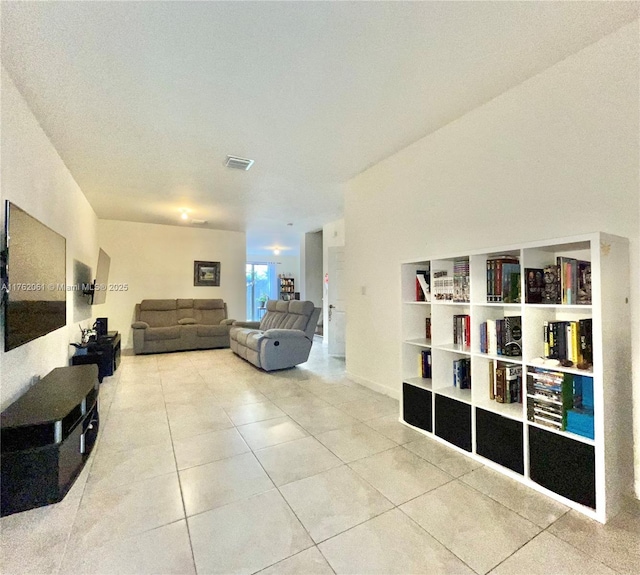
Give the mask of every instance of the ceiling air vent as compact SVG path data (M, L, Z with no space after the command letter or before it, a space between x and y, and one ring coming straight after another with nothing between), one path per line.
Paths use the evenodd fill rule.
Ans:
M246 171L253 165L254 161L250 159L243 158L234 156L228 156L225 162L225 166L229 168L237 169Z

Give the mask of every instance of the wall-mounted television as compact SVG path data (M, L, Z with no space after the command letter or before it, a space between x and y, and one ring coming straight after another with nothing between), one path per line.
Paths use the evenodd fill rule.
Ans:
M11 350L66 325L66 239L8 200L5 203L5 248L3 252L2 293L4 308L4 352Z
M106 299L108 284L108 278L110 266L110 257L100 248L99 253L95 279L89 290L85 293L90 297L90 304L95 305L105 303Z

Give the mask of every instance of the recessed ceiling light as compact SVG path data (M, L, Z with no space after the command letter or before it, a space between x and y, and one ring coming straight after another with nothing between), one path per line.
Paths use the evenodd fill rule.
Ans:
M280 253L280 249L277 249L277 248L273 250L274 255L279 255Z
M188 219L188 215L187 213L183 211L181 215L181 219L186 220Z
M225 162L225 166L229 168L242 170L247 171L253 164L255 160L228 155Z

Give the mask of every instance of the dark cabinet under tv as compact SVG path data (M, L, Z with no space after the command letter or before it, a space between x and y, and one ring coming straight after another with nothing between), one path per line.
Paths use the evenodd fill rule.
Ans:
M98 401L99 389L97 365L82 365L55 369L35 384L0 415L1 453L1 500L0 515L6 515L57 502L63 499L82 469L92 450L97 438L99 423Z
M99 370L98 377L101 384L104 377L113 375L120 363L121 353L121 335L116 331L114 332L109 332L107 336L100 338L98 342L92 344L82 353L76 353L71 359L72 366L79 365L94 364L98 365Z

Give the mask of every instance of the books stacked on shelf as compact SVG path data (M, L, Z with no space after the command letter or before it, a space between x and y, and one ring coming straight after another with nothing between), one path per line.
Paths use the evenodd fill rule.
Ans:
M453 361L453 386L462 389L471 389L471 362L470 358L461 358Z
M421 377L430 379L432 376L432 361L431 350L422 350L420 360Z
M588 305L592 304L591 291L591 262L565 257L557 257L557 265L549 265L544 267L543 272L544 283L541 303L546 304L581 305ZM527 294L527 303L539 303L530 299ZM528 271L539 272L535 267Z
M521 300L520 277L521 276L519 259L515 256L501 256L487 259L487 303L519 303Z
M512 357L520 357L522 354L522 323L521 316L509 316L502 319L492 320L490 319L480 324L480 352L492 355L500 355Z
M432 318L429 317L425 318L425 337L427 340L431 340L431 319Z
M590 262L567 257L557 257L557 264L559 276L561 303L569 305L586 305L591 304L591 266Z
M470 347L470 316L466 314L457 314L453 316L453 343L459 345L466 347Z
M527 416L528 420L557 430L564 431L566 427L566 416L567 410L573 408L573 375L567 373L545 370L538 368L530 368L527 377Z
M543 302L543 296L545 284L544 279L544 268L525 268L525 303L535 304L539 304Z
M522 366L518 364L513 364L500 361L491 361L489 364L489 398L500 403L522 403Z
M424 301L428 302L431 301L429 270L416 270L416 301Z
M559 360L582 369L588 369L593 364L592 319L588 318L577 321L566 321L544 322L544 349L546 358Z
M593 378L588 376L580 375L573 375L573 408L567 411L566 426L566 431L568 431L594 440L594 417L593 394Z
M433 295L436 300L452 300L454 291L454 279L452 276L448 276L448 272L446 271L435 271L433 274Z
M454 259L453 272L454 276L453 278L454 286L453 301L458 302L470 302L469 262L469 259Z

